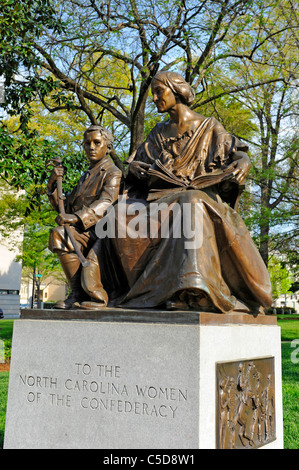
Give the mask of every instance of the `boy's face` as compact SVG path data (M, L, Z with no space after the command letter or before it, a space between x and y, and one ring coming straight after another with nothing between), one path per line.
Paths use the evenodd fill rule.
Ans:
M91 131L93 132L88 132L85 138L83 143L85 152L88 159L92 167L93 166L102 159L105 155L108 149L106 140L104 136L98 131Z

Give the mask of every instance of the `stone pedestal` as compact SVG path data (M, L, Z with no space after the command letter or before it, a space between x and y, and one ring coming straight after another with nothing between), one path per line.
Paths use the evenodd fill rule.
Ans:
M249 315L225 315L191 312L142 311L104 309L90 312L81 311L23 310L21 319L15 321L14 329L4 448L9 449L65 448L82 449L211 449L231 446L239 447L283 448L280 329L271 317L253 317ZM248 404L241 411L240 403L246 399Z

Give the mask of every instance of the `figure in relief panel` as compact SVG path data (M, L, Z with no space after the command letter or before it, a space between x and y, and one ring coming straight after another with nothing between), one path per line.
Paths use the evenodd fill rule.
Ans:
M275 439L275 398L273 383L273 375L274 367L273 358L268 358L264 360L253 361L243 361L239 363L222 363L218 368L218 447L223 449L244 448L252 448L259 447L268 443Z

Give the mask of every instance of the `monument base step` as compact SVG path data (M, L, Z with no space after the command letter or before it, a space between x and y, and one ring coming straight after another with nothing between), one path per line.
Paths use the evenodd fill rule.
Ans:
M70 310L54 309L22 309L20 317L22 319L62 320L79 320L108 321L141 322L162 323L166 322L170 323L193 324L254 324L276 325L277 321L276 316L270 315L257 315L239 312L234 312L226 314L208 312L188 311L173 311L153 309L146 309L142 310L104 307L97 310L92 310L74 309Z

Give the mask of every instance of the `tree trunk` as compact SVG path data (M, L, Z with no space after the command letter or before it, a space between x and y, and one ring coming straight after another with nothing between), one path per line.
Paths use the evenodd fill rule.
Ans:
M130 130L131 131L130 150L129 154L131 155L144 141L144 130L145 112L147 99L149 91L149 86L147 89L142 92L140 90L140 96L139 101L136 107L132 117L132 122Z
M144 111L143 113L139 113L137 117L132 124L131 131L130 150L129 154L131 155L138 147L144 140Z
M262 258L266 266L268 267L269 253L269 232L270 228L269 224L269 220L267 218L267 222L265 219L261 221L260 228L260 246L259 251Z
M259 226L260 228L260 244L259 251L264 262L266 266L268 266L269 254L269 234L270 230L269 211L270 210L269 203L269 192L268 181L266 180L262 183L261 190L261 214Z

